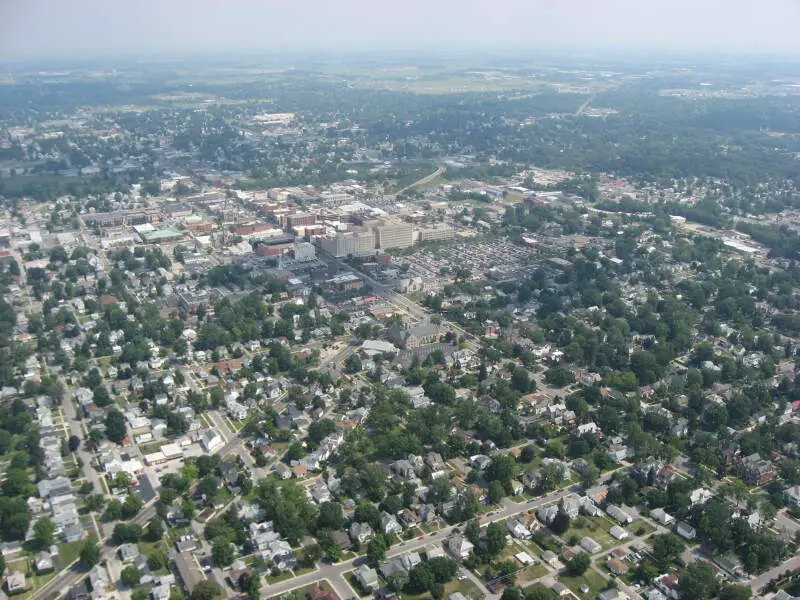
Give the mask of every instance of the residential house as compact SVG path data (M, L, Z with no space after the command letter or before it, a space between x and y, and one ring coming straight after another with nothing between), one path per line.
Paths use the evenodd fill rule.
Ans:
M627 574L629 570L629 566L625 563L615 558L608 558L606 565L609 570L616 575L623 575Z
M613 537L618 540L622 540L626 539L630 536L629 532L620 526L616 525L609 529L609 534Z
M697 534L695 528L682 521L677 523L676 532L677 534L685 539L690 540L694 540Z
M295 568L297 564L296 556L289 543L284 540L274 540L268 544L268 548L261 553L264 560L273 564L273 566L282 571L291 570Z
M334 544L344 551L348 550L352 548L352 544L350 538L346 532L341 530L336 530L331 533L331 538Z
M609 505L606 509L606 513L612 518L622 524L628 524L632 522L633 518L625 511L622 508L615 505Z
M655 508L650 512L650 516L660 524L666 526L671 524L675 521L674 517L665 512L663 508Z
M537 513L538 520L545 525L550 525L554 520L559 510L558 506L551 504L540 508Z
M21 593L25 591L27 587L25 574L17 571L11 571L6 578L6 585L9 596L10 595Z
M680 596L679 582L678 578L675 574L669 573L657 577L653 582L658 589L666 596L668 600L679 600Z
M206 452L210 453L223 445L223 441L219 433L212 429L208 429L201 434L200 439L201 444Z
M574 518L578 516L580 511L581 503L578 497L574 496L569 496L562 499L560 504L562 509L570 518Z
M445 544L448 551L454 558L463 560L463 559L467 558L474 547L472 543L461 533L451 535L447 540Z
M137 544L131 543L125 543L120 546L118 550L120 558L123 562L131 561L140 555Z
M54 569L54 564L52 556L48 552L42 551L35 555L33 563L37 574L47 573Z
M690 492L689 496L691 504L691 506L701 505L704 504L713 497L713 493L705 488L698 488Z
M553 552L549 550L544 550L541 554L541 561L553 568L558 568L558 556Z
M612 444L608 449L607 453L611 460L617 463L632 457L634 452L626 446L622 444Z
M742 459L739 469L740 475L747 485L760 486L765 484L773 479L775 475L774 468L770 460L762 459L757 452Z
M281 462L276 462L273 467L273 471L280 479L285 480L292 478L292 470L285 464Z
M384 511L382 511L380 515L380 525L383 532L387 534L397 534L401 533L403 529L396 517Z
M332 501L333 497L328 487L322 478L318 478L309 491L311 498L318 504Z
M591 554L595 554L602 551L602 546L596 541L589 537L583 537L580 542L580 547L588 553Z
M373 592L377 590L379 586L378 575L376 571L365 564L363 564L355 571L354 575L356 580L363 590L369 592Z
M88 576L90 584L92 590L102 589L109 584L110 580L107 570L103 565L97 564L89 570Z
M800 485L794 485L784 490L783 494L785 500L787 504L790 508L796 508L800 507Z
M350 527L349 534L354 543L361 545L363 545L370 541L374 536L374 532L369 523L365 523L353 522Z
M522 521L516 518L511 518L506 521L506 527L512 536L518 539L529 539L532 534Z

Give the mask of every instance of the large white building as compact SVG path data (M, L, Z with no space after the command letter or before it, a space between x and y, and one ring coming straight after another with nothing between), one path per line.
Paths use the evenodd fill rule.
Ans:
M450 227L442 226L440 227L426 228L418 230L419 236L419 241L422 242L446 240L454 239L454 230Z
M375 253L375 240L373 232L369 231L358 231L354 232L338 233L333 236L317 238L317 243L322 250L335 257L339 258L351 255L367 255Z
M386 223L375 228L377 246L382 250L394 248L406 248L413 245L413 228L409 223Z
M297 261L313 261L316 257L316 249L311 243L305 242L299 242L294 244L293 249L294 259Z

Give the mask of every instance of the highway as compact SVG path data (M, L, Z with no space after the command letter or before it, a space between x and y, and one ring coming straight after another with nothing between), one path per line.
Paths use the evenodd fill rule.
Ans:
M355 569L364 561L364 556L334 564L318 563L316 571L265 587L261 592L261 598L265 599L281 595L295 589L304 587L325 579L343 600L357 595L343 577L346 573ZM503 502L502 508L495 510L493 516L481 518L480 522L483 527L492 522L503 520L515 514L538 508L544 505L560 501L564 497L571 495L570 490L558 490L550 493L533 502L516 503L506 498ZM457 528L462 527L463 523L448 526L437 532L395 545L385 554L388 559L410 552L418 551L436 542L441 543Z
M446 167L441 167L432 173L409 185L394 193L392 196L393 197L400 195L406 191L415 187L426 184L431 181L443 174L446 170Z

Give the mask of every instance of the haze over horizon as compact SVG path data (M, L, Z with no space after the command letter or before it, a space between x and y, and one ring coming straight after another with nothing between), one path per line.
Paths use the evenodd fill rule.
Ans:
M793 30L800 19L800 0L765 0L757 4L743 0L673 0L666 4L639 0L497 0L490 2L475 0L416 0L380 5L364 0L343 0L337 3L312 0L302 3L278 3L254 0L205 1L175 0L146 0L124 4L99 0L77 0L67 3L53 3L46 0L8 0L0 5L0 60L110 57L114 55L135 55L236 53L284 50L364 50L434 48L547 47L560 50L575 47L628 47L674 50L693 49L750 52L800 52L800 39Z

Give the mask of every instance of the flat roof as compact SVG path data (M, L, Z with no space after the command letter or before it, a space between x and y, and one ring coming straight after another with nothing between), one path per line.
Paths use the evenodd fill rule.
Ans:
M163 239L174 237L180 237L183 235L182 232L174 228L168 227L169 228L159 229L147 232L140 232L143 238L148 241Z

